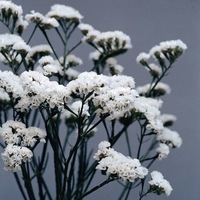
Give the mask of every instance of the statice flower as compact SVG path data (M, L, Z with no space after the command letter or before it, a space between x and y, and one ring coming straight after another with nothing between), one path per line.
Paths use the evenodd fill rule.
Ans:
M80 72L72 68L67 68L69 69L64 70L64 73L67 78L67 80L69 80L70 81L75 79L78 78L79 74L80 76Z
M59 73L60 74L62 73L62 69L58 62L53 59L53 57L49 56L45 56L41 57L38 61L39 65L36 69L36 71L42 72L45 76L51 76L51 75Z
M4 89L0 88L0 102L9 102L10 101L10 97L9 96L5 91Z
M101 55L101 52L104 50L100 49L98 52L98 50L94 51L89 54L89 59L93 61L98 61Z
M147 119L148 123L146 127L146 128L150 130L154 130L154 131L159 133L160 132L163 130L163 124L161 120L160 119L160 109L162 105L162 101L160 100L153 99L153 98L140 97L135 100L134 108L136 113L143 114L143 116Z
M162 42L158 45L152 48L149 52L150 55L159 60L160 63L160 60L162 64L162 60L165 59L169 60L169 62L173 62L181 55L182 55L187 48L186 44L184 43L179 39L178 40L174 40Z
M171 90L170 86L164 83L160 82L153 88L151 88L155 85L147 84L146 85L137 87L136 89L140 95L141 96L145 96L149 91L153 89L152 93L154 97L156 97L167 94L170 94Z
M80 23L78 27L81 31L83 34L83 35L87 35L88 33L89 32L95 29L91 26L92 25L81 23Z
M106 60L106 63L108 67L108 69L111 75L117 75L122 74L122 73L124 69L124 67L123 67L116 62L118 61L114 58L110 58Z
M171 114L163 114L160 116L161 122L162 120L163 125L167 127L167 126L171 126L177 119L176 116L175 116Z
M149 67L146 67L146 68L152 76L156 78L160 76L162 73L162 68L157 65L153 63L151 63L147 66Z
M45 44L41 44L43 45L37 45L31 48L31 49L27 55L26 60L27 60L27 64L32 65L34 65L40 58L44 56L51 55L53 52L50 46Z
M48 77L45 76L39 72L35 71L26 71L22 73L20 77L23 89L26 94L26 96L29 100L29 104L30 108L34 108L39 106L43 103L48 105L52 108L57 107L58 109L62 109L64 103L63 101L68 99L68 94L69 96L67 89L63 85L59 85L58 82L54 81L50 81Z
M167 157L170 152L170 150L169 146L163 143L160 143L158 148L156 148L156 152L158 153L158 159L161 160L164 158L168 158Z
M4 89L7 94L11 97L13 97L16 101L20 99L25 98L25 96L24 91L22 87L20 78L12 72L10 71L0 71L0 87Z
M13 50L20 51L24 50L22 51L28 52L30 49L29 45L27 45L21 37L17 35L6 33L5 34L1 34L0 37L0 50L2 51L6 50L10 50L12 49ZM9 48L9 47L13 47L10 49Z
M182 140L179 134L175 131L173 131L165 127L162 132L157 135L157 140L168 145L170 147L175 148L179 148L182 144Z
M70 55L67 55L66 60L68 64L69 67L75 67L79 65L82 65L83 63L83 61L78 57L72 54L68 54Z
M26 128L24 123L16 121L10 120L8 121L2 125L2 128L0 128L0 135L5 143L7 144L11 144L21 146L32 147L38 142L45 142L46 132L41 129L36 127L32 127Z
M110 147L110 143L106 141L103 141L99 144L97 153L94 155L94 159L98 161L98 166L97 164L96 169L106 172L107 176L116 176L120 178L125 181L128 181L133 182L137 179L139 178L141 179L145 177L148 173L148 169L142 166L139 160L137 159L133 159L129 157L127 157L120 153L116 151L112 148Z
M21 16L23 12L22 7L15 4L10 1L6 1L2 0L0 2L0 12L2 19L4 16L4 15L8 17L10 15L15 15L13 16L17 17Z
M48 29L55 28L59 26L59 24L55 18L51 18L46 16L44 16L40 13L39 12L31 11L31 14L28 14L24 17L28 20L27 21L34 23L35 23L40 27L43 29Z
M131 40L129 36L124 33L120 31L115 31L101 32L92 28L88 28L84 33L85 36L83 37L82 41L85 42L95 45L96 48L100 51L100 49L104 50L100 52L106 54L107 57L110 57L115 56L126 51L132 47Z
M136 61L137 63L141 63L143 65L147 65L147 62L150 58L150 54L148 54L144 52L141 53L137 56Z
M21 170L21 165L25 162L29 161L30 162L33 155L32 151L30 150L26 147L22 147L11 144L8 144L4 151L1 155L2 158L5 166L4 167L5 170L7 171L16 172Z
M94 72L85 72L80 74L76 80L70 82L67 86L68 90L73 94L80 96L91 94L92 101L95 107L97 108L96 113L99 114L103 114L107 115L108 113L110 119L113 119L121 117L132 108L135 100L138 96L138 93L134 90L135 84L134 79L131 77L123 75L113 76L111 77L103 75L99 75Z
M152 180L149 181L150 187L150 191L159 195L163 193L164 193L168 196L170 195L173 189L172 188L169 182L165 179L164 179L163 175L159 172L157 171L153 171L151 174Z
M47 13L47 17L51 17L56 19L59 20L64 20L68 22L69 21L73 22L74 23L80 23L82 18L84 17L79 13L80 12L71 7L59 4L54 4L56 5L51 6L51 10Z

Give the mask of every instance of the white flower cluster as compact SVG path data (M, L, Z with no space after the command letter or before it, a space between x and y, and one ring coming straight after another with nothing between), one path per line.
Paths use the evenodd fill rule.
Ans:
M8 144L4 151L1 155L4 162L4 168L7 172L8 171L16 172L21 170L21 166L23 162L25 162L30 161L33 155L32 151L25 147L17 146L12 144Z
M163 143L159 143L159 147L157 147L156 151L158 154L158 159L161 160L165 158L167 158L167 157L170 152L170 147L167 145Z
M57 73L61 74L62 72L62 67L58 64L59 63L52 58L54 57L48 56L45 56L41 57L38 61L39 65L36 69L36 71L38 71L42 73L46 76L51 76L53 74L57 74Z
M5 123L4 123L0 129L0 135L2 139L7 145L4 151L1 155L5 165L4 169L7 170L14 172L21 170L21 165L23 162L30 161L33 155L31 150L29 148L33 147L39 142L45 142L46 133L42 129L35 127L31 127L27 128L24 126L26 125L21 122L9 120Z
M160 100L154 99L152 98L141 97L137 98L134 105L135 111L137 113L141 113L145 116L148 121L147 127L146 128L150 130L152 129L153 130L156 132L160 133L163 129L163 124L161 120L160 119L160 110L159 110L162 105L162 101Z
M20 34L21 34L24 29L28 26L28 22L24 20L22 15L23 13L22 7L17 5L10 1L6 1L2 0L0 2L0 15L1 21L2 21L8 24L7 22L9 21L9 24L12 24L12 28L14 28L14 30Z
M46 133L41 129L36 127L31 127L27 128L24 126L26 125L21 122L10 120L8 121L2 125L2 128L0 128L0 135L5 143L8 144L18 145L19 146L32 147L38 142L45 142Z
M164 179L163 175L159 172L157 171L153 171L151 174L152 180L149 181L150 187L150 191L159 195L163 193L164 193L168 196L170 195L173 189L172 188L169 182L165 179Z
M48 104L51 108L58 107L58 109L62 109L63 105L63 101L67 99L69 95L67 90L65 86L57 84L59 83L55 81L51 81L46 77L42 74L38 72L34 71L24 71L20 76L21 82L24 92L26 96L26 102L28 102L28 107L32 108L40 106L43 103ZM22 98L21 101L25 101ZM23 105L22 102L21 105Z
M95 110L99 114L109 114L109 118L112 119L121 117L132 108L135 100L138 96L138 93L134 90L135 84L134 79L131 77L123 75L113 76L111 77L103 75L98 75L94 72L82 72L78 77L78 79L70 82L67 86L68 90L72 92L70 93L82 96L90 93L94 93L91 96L94 106L99 109Z
M45 16L38 12L32 11L31 12L31 13L26 15L25 17L28 22L31 23L29 22L35 23L40 27L44 29L49 29L54 28L59 26L59 25L58 21L54 18L51 18L47 16Z
M137 179L140 178L144 178L148 173L148 169L142 166L141 165L140 161L137 159L133 159L129 157L127 157L111 148L110 147L110 143L106 141L102 141L98 146L98 150L94 157L94 159L98 161L98 164L96 168L97 169L101 170L106 172L107 176L111 176L112 175L117 176L125 181L128 181L133 182Z
M174 60L180 56L187 48L186 44L184 43L179 39L178 40L174 40L162 42L158 45L150 49L149 53L147 53L143 52L138 55L136 59L137 62L142 64L143 65L147 65L147 61L152 57L156 58L159 62L160 61L164 62L164 59L166 59L170 61L170 62L174 62Z
M155 86L155 88L153 90L155 96L159 96L161 95L168 94L172 91L171 90L170 86L164 83L160 82ZM149 84L145 84L147 85L137 87L136 89L140 95L141 96L145 96L146 93L147 95L148 91L150 91L152 89L153 85Z
M71 7L59 4L54 4L56 5L51 6L51 10L47 13L47 17L55 18L55 19L59 20L63 19L67 21L71 21L75 23L80 23L82 18L84 17L79 13L80 12Z
M48 105L52 108L57 107L58 109L62 109L64 100L68 99L69 95L69 94L66 87L62 85L59 85L58 82L54 81L50 81L49 78L40 73L36 71L26 71L21 74L20 77L16 75L9 71L0 72L0 78L1 88L2 88L15 100L14 102L16 103L15 108L23 112L29 108L37 108L42 104Z
M179 134L175 131L170 130L170 129L165 127L162 132L157 134L157 140L168 145L170 147L175 148L179 148L182 144L182 140Z
M5 102L3 101L8 102L10 101L10 97L9 96L5 91L4 89L0 88L0 101L3 102L1 101Z
M20 78L16 75L14 74L10 71L0 71L0 86L8 95L13 97L13 98L17 100L18 99L19 99L23 96L24 98L24 92L22 87Z
M122 67L122 66L118 64L116 59L111 57L112 58L107 59L106 61L108 68L109 71L111 75L118 75L122 74L122 73L124 69L124 67Z
M162 114L160 117L161 120L164 126L169 126L173 124L177 119L177 117L171 114Z
M28 53L26 57L27 63L27 64L31 64L29 63L32 62L34 63L43 56L46 56L52 54L53 52L50 46L45 44L41 44L43 45L37 45L32 47Z
M84 24L80 24L79 27L82 32L85 36L83 37L82 41L92 43L99 49L99 51L103 50L103 52L108 54L111 53L111 54L120 52L126 50L130 49L132 46L130 37L124 33L120 31L115 31L101 32L97 30L95 30L92 26Z
M22 7L15 4L10 1L2 0L0 2L0 7L1 15L5 12L9 12L7 13L12 12L10 13L14 14L19 17L20 16L24 13L23 12Z
M2 51L9 48L10 47L12 48L8 50L10 50L21 51L29 52L30 50L30 46L26 44L22 38L20 36L12 34L6 33L4 34L0 34L0 51Z

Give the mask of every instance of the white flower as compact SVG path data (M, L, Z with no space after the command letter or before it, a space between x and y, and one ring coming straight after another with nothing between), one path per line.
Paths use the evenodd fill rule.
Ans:
M85 36L88 32L89 32L95 29L91 26L92 25L81 23L80 23L78 27Z
M10 97L9 96L5 91L4 89L0 88L0 101L6 101L6 102L10 101Z
M89 55L89 59L95 61L99 60L100 55L101 55L100 51L96 50L96 51L90 53Z
M28 59L34 59L32 60L36 59L33 57L37 54L46 53L44 54L49 55L53 53L53 52L50 46L45 44L41 44L43 45L37 45L33 47L32 47L27 56Z
M178 148L182 145L182 140L179 134L175 131L173 131L167 128L164 128L162 132L157 135L157 140L168 145L169 147Z
M76 23L80 23L82 18L84 17L79 13L80 12L71 7L59 4L54 4L56 5L51 6L51 10L47 13L47 17L52 17L59 20L63 18L63 19L70 20Z
M158 96L166 94L170 94L171 90L170 86L164 83L160 82L153 88L153 92L155 96ZM146 93L148 93L148 91L152 90L153 85L147 84L146 85L137 87L136 89L141 96L145 96Z
M150 55L144 52L141 53L137 56L136 61L138 63L144 64L145 63L149 60L150 56Z
M39 72L35 71L26 71L22 73L20 77L22 86L23 86L24 91L26 94L26 98L29 99L29 107L32 108L36 108L42 104L43 103L44 103L50 106L51 108L58 107L58 109L62 109L64 103L63 101L68 99L69 94L67 89L64 85L59 85L58 82L54 81L50 81L48 77L45 76Z
M12 48L15 50L20 50L24 49L29 52L30 48L24 41L20 36L12 34L6 33L4 34L0 34L0 49L6 49L11 46L13 46ZM20 48L19 45L22 45Z
M99 148L97 152L94 157L94 159L98 160L98 164L96 168L97 169L104 171L106 171L107 176L113 175L117 175L117 176L125 181L128 181L133 182L138 178L144 178L148 173L148 169L142 166L138 159L133 159L129 157L127 157L111 148L110 147L110 143L106 141L102 141L98 146Z
M156 77L160 76L162 73L162 71L161 67L160 67L157 65L153 63L149 64L149 67L146 67L146 68L150 73L153 77L155 76Z
M18 145L21 146L32 147L38 142L45 142L46 133L42 129L35 127L31 127L27 128L24 126L26 125L21 122L10 120L8 121L2 125L2 127L0 130L0 135L5 143L8 144Z
M59 25L58 21L54 18L47 17L42 15L41 13L33 11L31 11L31 14L28 14L24 17L28 20L27 21L35 23L40 27L45 29L49 29L54 28L59 26Z
M162 114L160 117L161 120L164 126L169 126L173 124L175 120L176 121L177 120L176 116L175 116L171 114Z
M23 13L22 7L15 4L10 1L0 1L0 9L1 15L5 13L6 12L15 16L20 17Z
M162 42L160 43L160 47L162 51L165 50L170 49L174 49L178 47L183 50L183 51L187 49L186 43L185 45L179 38L178 40L174 40Z
M153 171L151 174L152 180L149 181L151 192L153 192L159 195L163 193L164 193L168 196L170 195L173 189L172 188L169 182L165 179L164 179L163 175L159 172L157 171Z
M38 61L38 63L41 65L37 67L36 70L37 71L42 72L45 76L50 75L57 73L62 73L61 68L61 67L58 62L54 60L51 56L45 56L41 57Z
M25 147L20 147L12 144L8 144L4 151L1 155L2 158L5 166L4 167L5 170L9 171L16 172L21 170L21 166L23 162L25 162L30 161L33 155L32 151Z
M108 66L109 72L113 75L117 75L122 74L122 73L124 69L124 67L120 66L122 65L117 64L117 60L116 59L111 57L112 58L107 59L106 62Z
M130 49L132 47L131 40L129 36L120 31L112 31L114 32L109 31L107 32L103 32L98 35L94 40L94 43L101 47L110 48L110 50L114 51L120 49Z
M69 66L72 67L79 65L82 65L83 63L83 61L78 57L72 54L70 54L66 57L66 61L67 61Z
M158 159L161 160L164 158L166 158L170 152L169 146L163 143L160 143L158 149L157 147L156 151L158 154Z
M160 100L155 99L151 98L142 97L138 97L135 101L134 105L135 111L136 113L140 113L144 115L148 121L149 124L148 124L146 128L151 130L152 129L156 132L161 132L163 129L163 124L161 120L160 119L160 109L162 105L162 101Z

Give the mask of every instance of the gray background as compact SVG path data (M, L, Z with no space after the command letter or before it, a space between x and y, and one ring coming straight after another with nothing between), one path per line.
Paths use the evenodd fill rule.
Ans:
M200 75L200 0L71 0L67 1L61 0L15 0L14 3L22 5L24 9L25 14L30 12L30 10L35 10L45 14L49 9L52 4L59 3L68 5L78 9L80 13L84 16L83 22L90 24L101 31L116 30L120 30L129 35L132 39L133 48L123 55L118 58L118 62L126 68L124 73L134 77L137 86L142 85L147 83L149 79L142 66L136 64L135 58L140 52L144 51L148 52L151 47L162 41L174 39L180 39L187 44L188 49L182 57L175 63L175 67L170 71L170 75L163 80L172 87L172 93L164 98L163 112L171 113L177 116L178 120L173 127L174 130L178 131L183 139L183 143L182 148L172 151L168 158L153 166L152 169L158 169L170 182L174 190L170 197L150 195L145 199L154 200L158 199L185 200L196 200L200 199L200 185L199 181L200 175L200 162L199 158L200 146L199 109L200 103L199 99L200 93L199 79ZM7 200L21 199L13 178L9 172L5 172L2 168L0 171L0 199ZM104 199L115 200L115 192L120 186L113 184L107 188L103 189L97 194L85 199ZM77 51L78 56L82 58L84 62L83 68L89 65L88 54L92 49L90 47L88 52L82 51ZM40 36L34 40L37 42L44 41ZM129 199L136 199L133 192Z

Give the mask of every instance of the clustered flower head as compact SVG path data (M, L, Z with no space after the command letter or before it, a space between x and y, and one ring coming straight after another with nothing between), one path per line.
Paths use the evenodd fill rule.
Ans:
M164 179L163 175L159 172L157 171L153 171L151 174L152 180L149 181L150 187L150 192L151 192L155 193L159 195L163 193L164 193L168 196L170 195L173 189L172 188L169 182L165 179Z
M42 129L35 127L31 127L27 128L24 126L26 125L21 122L10 120L5 123L4 123L0 129L0 135L2 139L5 143L7 145L4 151L1 155L4 162L5 168L4 166L5 170L8 170L14 172L21 170L21 164L27 161L30 161L33 155L32 151L29 149L36 145L40 142L45 142L46 133Z
M42 105L47 105L51 108L55 108L62 109L63 107L64 101L67 101L69 97L69 94L66 87L62 85L59 85L58 82L54 81L50 81L48 77L44 76L42 73L35 71L25 71L19 76L18 76L9 71L0 72L0 78L1 88L3 88L10 96L13 100L15 104L15 109L19 110L19 111L23 112L29 108L37 108Z
M161 133L157 134L157 140L168 145L170 147L175 148L179 148L182 144L182 140L179 134L175 131L170 130L170 129L165 127Z
M92 26L85 24L80 24L79 27L80 29L84 35L82 41L86 42L90 44L95 45L99 52L106 55L108 57L116 56L117 55L124 52L132 47L131 41L130 37L121 31L115 31L101 32L97 30L95 30Z
M170 62L174 62L187 48L186 44L184 43L179 39L178 40L174 40L162 42L158 45L150 49L149 53L145 53L145 52L140 53L136 59L137 62L142 64L143 65L147 65L147 61L152 57L153 57L158 60L161 65L165 62L164 59L166 59Z
M12 33L16 33L15 32L20 35L21 35L24 29L28 26L28 22L27 21L23 19L23 12L22 7L17 5L10 1L2 0L0 2L0 18L3 23L7 26Z
M25 147L15 145L11 144L8 144L4 151L1 155L4 162L4 168L7 172L8 171L16 172L21 170L21 165L25 162L30 161L33 156L33 154L31 150Z
M52 18L45 16L38 12L32 11L31 12L31 13L26 15L25 17L28 22L30 23L33 22L31 23L36 23L40 28L44 29L48 29L55 28L59 26L59 24L55 18Z
M142 166L139 160L137 159L133 159L129 157L127 157L120 153L116 151L112 148L110 147L110 143L106 141L102 141L98 146L98 150L94 157L94 159L98 161L98 164L96 168L97 169L101 170L106 172L107 176L116 176L120 178L125 181L128 181L133 182L137 179L139 178L141 179L145 177L148 173L148 169Z
M143 86L138 86L136 89L138 92L140 96L146 96L146 93L147 95L149 91L152 90L152 96L156 97L161 96L167 94L168 94L172 91L171 90L170 86L164 83L160 82L154 87L153 89L151 84L147 84Z
M27 147L32 147L38 142L45 142L46 133L41 129L36 127L32 127L26 128L24 123L16 121L10 120L9 120L1 126L3 127L1 128L0 129L0 135L2 139L6 144L10 144Z
M54 4L56 5L51 6L51 10L47 13L47 16L53 18L57 19L58 21L60 20L64 20L68 22L69 21L76 23L80 24L79 23L82 21L80 20L84 17L79 13L80 12L71 7L59 4Z
M109 118L112 119L118 118L122 116L132 108L135 100L138 96L138 93L134 89L135 83L133 78L123 75L113 76L111 77L103 75L99 75L94 72L82 72L76 80L70 82L67 86L68 90L72 95L74 94L78 96L82 96L87 95L91 93L90 100L91 98L93 103L96 108L96 113L99 114L105 115L109 114Z

